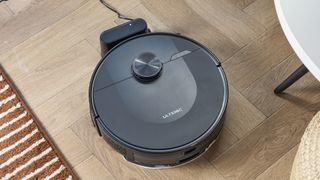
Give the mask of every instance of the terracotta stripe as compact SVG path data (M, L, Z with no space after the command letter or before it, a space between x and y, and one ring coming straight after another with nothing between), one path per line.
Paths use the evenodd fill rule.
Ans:
M0 137L1 137L15 130L24 124L31 119L31 117L27 115L28 116L26 116L22 118L18 121L1 130L0 131Z
M34 143L42 138L42 136L40 132L38 132L27 141L19 145L15 148L2 155L0 155L0 164L1 164L9 159L16 154L18 154L22 152L22 151L26 149Z
M0 89L2 89L7 85L8 85L6 82L2 81L0 81ZM9 88L10 88L10 87L9 86Z
M2 93L9 89L11 87L7 84L6 83L4 87L0 89L0 93Z
M65 169L56 176L51 179L54 180L63 180L67 179L70 174L69 173L67 170L68 169Z
M40 173L33 177L32 179L43 179L54 172L56 170L62 165L61 161L59 161L46 168Z
M14 170L13 172L6 174L3 178L3 179L7 179L12 177L19 172L24 169L31 164L43 157L49 153L53 150L52 147L49 147L38 155L33 157L27 162L26 163L21 165Z
M18 116L25 111L24 107L21 107L12 112L1 118L0 119L0 125L1 125L13 119Z
M9 89L4 92L0 94L0 99L3 100L10 96L14 94L14 93L10 87Z
M56 155L54 151L51 151L51 152L34 163L24 169L18 173L12 178L10 179L20 179L25 176L39 168L43 166L43 165L56 157Z
M31 132L33 132L31 131L37 127L35 123L32 123L31 125L26 128L22 130L18 133L12 136L8 139L4 141L1 143L0 144L0 149L3 149L13 144L17 141Z
M0 179L4 178L19 179L27 175L33 179L39 179L47 177L49 175L55 175L55 179L65 179L71 175L73 179L78 179L70 166L51 140L45 130L34 115L11 80L8 77L0 64L0 115L1 113L0 124ZM64 167L65 169L59 170L60 167ZM21 105L21 107L17 108L17 104Z
M13 106L14 106L20 101L16 98L15 98L11 100L2 106L0 108L0 113L1 113L5 112Z
M2 88L7 84L9 84L5 81L0 81L0 87Z
M20 114L16 117L6 122L1 125L0 126L0 130L1 130L9 126L18 121L22 118L28 115L28 113L29 112L25 111L24 112Z
M33 136L40 131L36 128L33 130L32 131L32 132L23 137L17 141L15 142L11 145L5 148L0 150L0 154L4 154L15 148L19 147L17 146L25 142L26 141L27 141ZM1 163L0 166L1 168Z
M43 151L50 147L48 143L46 142L44 142L42 143L30 151L20 158L13 162L8 166L4 167L5 168L0 169L0 174L5 174L13 172L16 168L24 164L33 157L38 155Z

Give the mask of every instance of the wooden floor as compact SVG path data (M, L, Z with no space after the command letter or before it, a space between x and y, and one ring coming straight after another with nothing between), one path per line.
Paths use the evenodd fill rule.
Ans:
M9 0L0 4L0 61L12 78L41 121L80 177L84 179L243 179L288 179L292 162L301 137L308 122L320 108L320 84L309 74L305 76L279 97L273 94L273 88L301 64L287 41L276 17L273 0L115 0L110 2L123 13L136 17L145 18L153 31L163 31L178 32L196 39L208 47L219 57L226 72L230 86L230 99L223 131L217 144L198 160L185 166L164 170L153 170L143 169L128 163L101 138L91 124L88 106L88 84L93 69L99 60L99 32L121 23L114 14L101 5L98 0Z

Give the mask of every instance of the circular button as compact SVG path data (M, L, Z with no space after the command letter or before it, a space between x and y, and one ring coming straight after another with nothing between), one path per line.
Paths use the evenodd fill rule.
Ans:
M144 81L149 81L154 80L159 76L163 66L161 61L152 53L146 52L148 53L143 53L136 58L134 59L132 67L133 71L134 74L137 79Z

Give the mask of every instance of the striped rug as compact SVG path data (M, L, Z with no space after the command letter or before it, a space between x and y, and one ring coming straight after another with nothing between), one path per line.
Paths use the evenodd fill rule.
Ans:
M2 68L0 68L0 178L3 179L70 179L77 179L77 178L61 154L51 141L47 134L39 123L39 122L25 102Z

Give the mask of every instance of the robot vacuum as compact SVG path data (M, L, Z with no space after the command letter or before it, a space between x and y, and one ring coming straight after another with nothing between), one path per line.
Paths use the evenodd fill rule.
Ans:
M125 159L138 165L154 168L171 167L187 163L203 154L217 138L222 126L228 98L228 88L225 74L216 56L203 46L195 41L180 35L168 33L146 33L126 39L111 49L102 59L97 66L92 76L89 95L91 114L93 122L99 133L113 148L123 155Z

